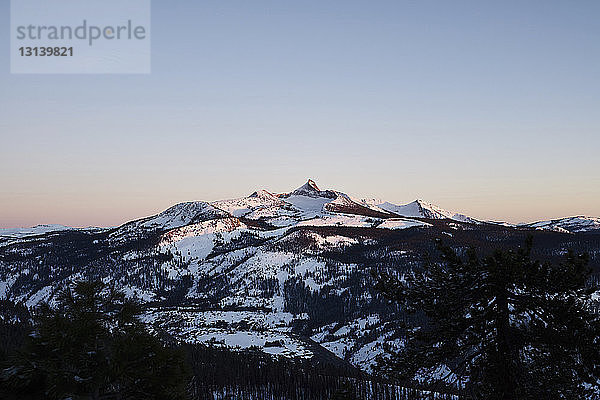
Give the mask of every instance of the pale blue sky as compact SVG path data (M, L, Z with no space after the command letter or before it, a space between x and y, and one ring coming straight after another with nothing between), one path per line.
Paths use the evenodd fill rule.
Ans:
M44 222L74 225L114 225L161 210L178 201L219 199L246 195L260 187L276 191L290 190L312 177L320 185L359 196L376 196L398 204L419 198L478 217L516 222L579 214L600 216L600 1L159 1L152 1L152 74L146 75L11 75L9 71L9 1L0 3L3 32L0 42L0 226L26 226Z

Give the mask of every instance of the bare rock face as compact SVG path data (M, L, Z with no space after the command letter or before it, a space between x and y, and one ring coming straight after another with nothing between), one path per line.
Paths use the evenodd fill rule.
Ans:
M284 197L288 197L292 195L298 196L317 197L321 197L335 199L337 196L336 192L329 190L322 191L318 187L314 180L309 179L305 184L293 191L289 194Z

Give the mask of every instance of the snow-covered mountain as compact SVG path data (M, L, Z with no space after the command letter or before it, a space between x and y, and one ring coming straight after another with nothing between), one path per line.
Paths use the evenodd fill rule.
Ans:
M543 229L569 233L589 232L600 231L600 218L596 217L576 216L572 217L569 217L544 221L541 221L528 224L524 224L521 226L538 229Z
M462 214L448 211L430 203L419 200L404 205L400 205L373 199L364 199L356 200L344 193L333 190L321 190L313 180L309 179L305 184L288 193L274 194L265 190L257 191L248 197L231 200L217 201L210 204L216 207L222 209L237 217L244 217L252 219L260 219L278 226L289 226L306 219L327 217L329 213L337 214L360 215L383 219L402 217L413 218L438 219L450 219L462 222L477 223L477 220Z
M347 216L358 215L386 220L392 218L424 219L441 220L447 219L467 223L484 223L462 213L446 210L434 204L418 199L406 204L397 204L374 198L355 199L342 192L331 190L321 190L313 180L309 179L305 184L290 192L282 193L275 193L262 189L257 191L246 197L211 202L197 201L178 204L156 215L126 223L111 233L114 238L133 233L162 231L212 219L232 216L269 224L279 227L296 225L304 221L317 218L324 219L317 224L326 226L332 215L346 214ZM577 216L524 224L518 226L539 229L546 229L564 232L580 232L600 230L600 218L594 217ZM31 228L0 229L0 237L18 238L66 230L100 230L104 228L73 228L61 225L39 225ZM357 217L348 217L349 222ZM503 226L513 226L504 222Z
M485 249L504 243L521 243L527 234L534 233L543 254L562 255L568 247L579 246L591 254L592 263L600 264L600 233L597 219L578 218L537 223L525 228L482 222L419 200L402 206L379 200L358 200L336 190L322 190L311 179L299 188L286 193L274 193L263 189L241 198L210 202L198 201L178 204L156 215L102 230L86 230L51 228L0 234L0 298L23 303L30 307L52 298L61 284L87 278L112 282L130 296L137 296L146 306L145 321L150 329L161 330L182 341L211 343L232 348L260 347L266 352L277 356L311 358L316 348L330 352L368 372L384 344L401 345L401 337L395 328L396 310L379 296L374 284L378 270L399 274L423 264L423 254L435 252L435 239L440 238L458 247L476 246ZM573 233L566 234L544 229L555 226Z
M334 199L337 197L337 193L331 190L321 191L313 180L309 179L305 184L288 194L279 194L278 197L286 198L292 196L303 196L317 198L329 198Z
M70 230L89 231L101 231L108 228L86 227L88 228L78 228L57 224L41 224L32 227L24 228L0 228L0 238L23 238L25 237L42 235L50 233Z
M225 218L229 216L228 213L215 207L208 203L200 201L190 202L180 203L156 215L126 223L110 233L110 237L115 240L119 240L123 241L132 237L138 237L177 228L199 222L220 218Z
M374 199L363 199L362 202L366 205L373 207L402 216L409 217L416 217L434 219L451 219L464 222L470 222L475 223L477 220L460 213L453 212L445 210L435 205L419 199L407 204L402 205L398 205Z
M38 225L28 228L0 228L0 237L10 237L15 238L45 234L45 233L52 232L74 229L70 227L62 225L54 224L41 224L43 225Z

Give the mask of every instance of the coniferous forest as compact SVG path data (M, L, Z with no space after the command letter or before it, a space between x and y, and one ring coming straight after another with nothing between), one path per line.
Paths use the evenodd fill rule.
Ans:
M505 250L479 251L472 247L459 251L439 240L433 242L436 250L422 265L394 274L378 269L371 270L376 296L366 310L391 308L388 325L393 324L403 344L400 348L385 344L374 369L368 373L322 349L309 359L272 356L257 346L238 351L208 343L186 343L159 326L149 330L141 319L146 305L128 297L113 284L95 280L81 280L61 287L50 303L43 302L33 309L6 299L2 301L2 318L0 322L2 367L0 393L7 399L67 398L96 399L374 399L514 399L537 398L590 399L597 398L597 383L600 376L600 323L595 296L596 285L588 254L565 252L562 256L544 260L532 256L533 238L528 236L521 244ZM361 306L334 296L320 296L308 290L299 278L285 282L286 308L293 314L308 313L310 325L300 324L296 329L301 333ZM183 281L165 295L164 307L182 300L184 290L192 283ZM266 282L263 289L273 291L273 285ZM349 257L342 253L328 257ZM281 345L276 341L263 347ZM356 259L367 252L356 252Z

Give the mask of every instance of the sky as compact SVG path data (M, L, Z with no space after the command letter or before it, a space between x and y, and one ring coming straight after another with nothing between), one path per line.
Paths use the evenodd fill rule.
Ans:
M10 74L9 1L0 4L0 228L52 223L76 226L111 226L156 213L180 201L224 199L245 196L260 188L276 191L290 191L312 177L322 189L335 189L360 197L375 197L399 204L419 198L478 218L520 222L574 215L600 216L600 2L595 1L332 1L215 1L152 1L152 73L143 75Z

